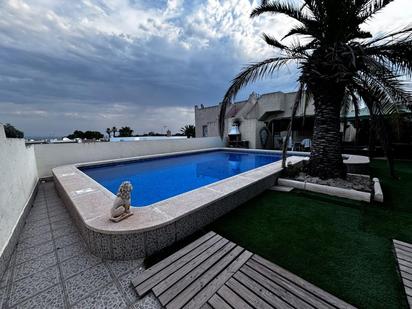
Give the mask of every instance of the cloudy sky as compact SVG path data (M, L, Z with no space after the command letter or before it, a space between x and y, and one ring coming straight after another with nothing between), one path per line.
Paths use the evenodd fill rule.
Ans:
M0 122L9 122L22 129L29 136L63 136L76 129L105 131L106 127L129 125L139 134L152 130L160 132L165 125L175 133L183 125L194 122L194 104L214 105L220 101L230 81L244 64L263 59L272 53L271 49L265 46L260 36L263 31L281 37L292 25L288 18L280 16L249 19L250 11L261 1L253 0L81 0L66 1L45 0L0 0ZM412 22L412 0L395 0L365 28L375 33L398 28ZM268 81L258 83L239 94L239 99L246 98L250 92L295 91L296 69L291 65Z

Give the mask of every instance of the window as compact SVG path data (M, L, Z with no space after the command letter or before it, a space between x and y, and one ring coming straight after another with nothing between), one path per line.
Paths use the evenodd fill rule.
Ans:
M203 137L207 137L208 135L208 127L207 125L203 125L202 128L202 135Z

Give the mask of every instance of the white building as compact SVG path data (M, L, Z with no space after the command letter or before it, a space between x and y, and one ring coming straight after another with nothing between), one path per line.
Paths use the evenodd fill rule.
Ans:
M286 134L292 112L293 105L296 97L296 92L289 93L277 92L260 95L253 92L247 100L233 103L227 109L225 123L225 130L224 135L226 139L228 135L228 128L230 129L234 122L238 122L241 135L241 140L248 142L250 148L264 148L262 144L261 137L262 131L266 131L269 137L265 148L280 148L281 141ZM219 136L219 120L220 104L212 107L195 106L195 115L196 137ZM313 102L310 100L305 113L304 103L298 110L292 136L292 146L300 144L305 139L311 138L313 130L313 123L314 109Z

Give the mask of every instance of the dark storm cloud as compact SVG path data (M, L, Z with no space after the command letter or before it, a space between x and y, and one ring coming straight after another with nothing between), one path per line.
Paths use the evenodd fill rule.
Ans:
M215 1L211 0L193 1L172 0L155 2L122 0L114 1L92 0L57 2L50 0L10 0L0 3L0 122L11 122L22 128L30 135L64 135L75 129L97 129L102 131L108 126L130 125L138 132L157 130L161 126L168 126L174 131L186 123L193 123L193 105L198 104L212 105L220 101L231 80L244 64L262 59L273 52L264 46L259 37L262 30L268 28L268 18L251 22L248 15L255 3L245 0ZM271 79L249 87L240 93L239 97L244 98L253 90L261 93L280 90L289 91L295 90L296 68L292 65ZM284 18L270 19L271 25L276 24L276 33L285 33L290 26Z

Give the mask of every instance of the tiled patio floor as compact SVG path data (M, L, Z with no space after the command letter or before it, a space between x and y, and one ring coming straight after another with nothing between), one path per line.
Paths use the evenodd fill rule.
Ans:
M142 259L127 261L117 261L103 260L90 254L84 246L76 227L58 196L52 182L41 184L33 207L30 212L9 266L1 281L0 288L0 308L148 308L161 308L153 294L138 300L137 295L131 285L131 279L144 270Z

